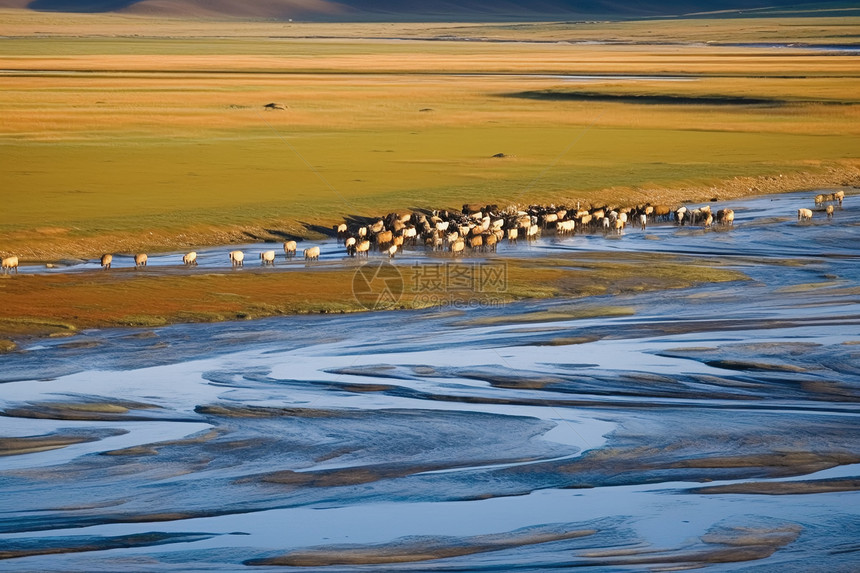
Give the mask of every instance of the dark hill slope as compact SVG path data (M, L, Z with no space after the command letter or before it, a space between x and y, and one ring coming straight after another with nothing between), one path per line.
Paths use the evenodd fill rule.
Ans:
M797 6L797 0L714 0L706 3L687 0L648 0L637 2L618 0L464 0L460 1L440 0L152 0L0 0L0 7L26 7L32 10L67 12L117 12L186 17L213 17L339 21L434 21L559 20L588 17L607 18L653 17L733 10L732 11ZM804 8L835 7L834 1L803 1Z

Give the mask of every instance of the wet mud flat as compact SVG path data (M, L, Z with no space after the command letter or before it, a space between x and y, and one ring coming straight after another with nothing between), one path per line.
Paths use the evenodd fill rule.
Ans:
M735 230L718 232L670 228L652 231L657 238L548 240L534 246L536 260L557 253L677 253L718 260L749 278L668 291L607 293L579 300L552 299L511 304L342 315L279 317L254 321L86 331L71 339L39 341L4 356L0 382L0 569L20 571L266 570L277 567L328 570L535 570L570 567L628 570L772 570L776 568L850 570L857 563L860 471L860 266L856 249L860 215L848 202L832 223L799 224L778 216L804 197L759 198L738 206Z

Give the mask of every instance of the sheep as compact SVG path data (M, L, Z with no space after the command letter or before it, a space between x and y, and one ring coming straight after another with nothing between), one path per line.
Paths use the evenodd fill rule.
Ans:
M355 246L355 253L359 256L364 255L366 258L369 254L370 246L370 241L366 240L363 240L358 242Z
M9 274L14 268L16 275L18 272L19 260L17 256L8 256L10 257L3 258L0 262L4 274Z
M141 267L146 267L148 258L144 252L140 254L136 254L134 257L135 266L136 268Z
M834 210L834 206L832 205L828 205L825 210L828 219L832 219L833 218Z
M733 226L734 216L734 211L731 209L722 209L717 212L717 219L721 225Z
M494 252L496 251L497 247L498 240L495 234L487 234L484 238L484 246L485 250L490 250Z
M452 254L456 256L458 254L463 252L465 248L465 241L462 239L455 241L451 246L451 250Z
M295 256L297 249L297 242L293 240L288 241L284 242L283 247L285 254L286 258L290 259Z
M676 221L679 225L683 226L684 224L685 216L688 210L686 207L682 206L675 211L675 215Z
M812 210L804 208L802 208L797 211L799 221L810 219L812 218L813 214Z
M348 231L346 223L342 223L334 226L333 228L339 240L345 237Z
M564 220L556 223L556 230L557 234L575 233L575 220Z
M193 251L188 253L183 256L183 263L187 266L197 266L197 253Z
M233 267L243 267L244 255L243 251L230 251L229 256L230 260Z
M113 258L111 254L105 254L100 258L100 263L103 269L106 270L111 269L112 259Z
M320 246L315 246L304 250L304 256L305 260L319 260L320 252Z
M265 266L269 265L274 266L275 260L275 250L269 250L260 253L261 265Z
M390 230L388 231L383 231L376 234L376 240L377 244L381 247L381 246L386 245L392 242L393 238L393 234Z

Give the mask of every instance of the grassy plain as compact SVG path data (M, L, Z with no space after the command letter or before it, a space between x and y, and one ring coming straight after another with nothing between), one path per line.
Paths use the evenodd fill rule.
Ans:
M857 42L849 33L860 19L842 18L723 20L642 23L485 25L343 24L230 23L145 19L122 16L39 15L13 11L4 15L0 55L4 86L0 94L0 153L6 214L0 226L0 250L31 260L96 256L104 251L165 250L281 234L308 236L307 224L329 225L348 215L369 215L413 207L456 207L465 202L682 200L749 193L759 177L765 190L770 177L800 173L833 185L855 175L860 138L860 70L856 56L820 51L661 42L719 38L721 42L761 40ZM614 43L591 45L547 42L552 39L605 39ZM267 102L285 103L286 111L263 111ZM451 37L505 40L489 42L438 40ZM602 75L579 82L559 76ZM654 43L640 45L648 29Z
M0 14L0 167L4 216L0 222L0 255L17 254L24 264L74 257L93 258L104 252L169 251L230 242L314 236L314 225L329 226L350 215L369 216L412 208L456 208L466 202L667 203L794 189L860 183L860 69L856 55L831 50L739 45L750 43L858 44L860 18L840 17L496 25L420 24L307 24L156 20L124 16L64 15L9 11ZM284 103L286 111L264 111L268 102ZM29 283L67 280L40 277L25 279Z

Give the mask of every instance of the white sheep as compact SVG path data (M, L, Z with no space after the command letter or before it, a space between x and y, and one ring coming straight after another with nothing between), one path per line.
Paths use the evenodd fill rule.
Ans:
M275 260L275 250L269 250L260 253L261 263L265 266L270 265L274 266Z
M16 275L18 272L19 260L17 256L11 256L4 258L0 261L0 265L2 265L2 269L5 274L9 274L14 268Z

